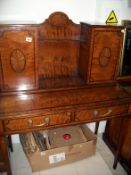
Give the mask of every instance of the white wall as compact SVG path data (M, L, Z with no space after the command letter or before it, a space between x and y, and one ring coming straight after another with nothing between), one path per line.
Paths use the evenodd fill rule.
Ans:
M35 23L39 23L45 20L45 18L48 18L49 14L50 14L55 11L62 11L68 14L68 15L74 22L78 23L81 21L91 22L96 21L101 22L105 22L111 10L114 10L118 19L119 23L121 22L121 19L131 19L131 0L80 0L64 0L60 1L54 0L0 0L0 22L21 21L21 22L26 21Z
M96 7L95 17L95 21L104 22L105 22L109 15L112 10L114 10L115 13L118 20L119 24L121 24L121 20L124 19L130 19L131 21L131 0L98 0L96 1L96 5L97 9Z
M26 20L31 21L35 21L33 22L39 23L45 20L52 12L57 11L62 11L66 13L73 21L78 23L81 21L94 21L95 17L96 4L96 0L71 0L0 0L0 21L13 21L17 20L26 21Z
M69 17L71 19L75 22L78 23L81 21L92 22L96 21L101 22L105 22L111 10L114 10L118 19L119 23L121 22L121 19L130 19L131 21L131 0L58 0L7 0L0 0L0 23L13 23L17 23L18 20L21 23L25 22L26 23L36 23L40 23L44 21L52 12L57 11L62 11L66 13ZM99 132L104 132L105 122L101 122L99 130ZM18 135L14 136L16 137L13 137L14 142L19 142ZM93 131L94 129L94 124L89 124L89 126Z

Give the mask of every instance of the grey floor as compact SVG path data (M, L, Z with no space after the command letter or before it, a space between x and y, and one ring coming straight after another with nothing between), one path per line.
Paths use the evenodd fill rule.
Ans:
M20 144L14 144L14 151L15 152L11 153L11 162L13 175L57 175L128 175L120 165L119 162L116 170L115 169L114 171L112 167L114 158L111 152L105 144L101 138L101 136L98 136L96 151L96 154L83 160L75 162L70 164L55 168L50 169L43 171L32 173L31 168L25 155L22 149ZM6 175L6 173L2 173L2 175Z

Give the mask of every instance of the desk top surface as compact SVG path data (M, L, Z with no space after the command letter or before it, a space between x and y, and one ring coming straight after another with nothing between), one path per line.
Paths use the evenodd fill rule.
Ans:
M67 90L60 91L42 92L37 92L12 95L6 95L0 96L0 117L5 116L14 113L25 113L33 111L36 112L42 110L52 110L70 108L75 108L86 105L86 106L90 108L94 106L117 105L131 102L131 98L130 96L123 88L114 86L110 86L106 87L102 87L86 88Z

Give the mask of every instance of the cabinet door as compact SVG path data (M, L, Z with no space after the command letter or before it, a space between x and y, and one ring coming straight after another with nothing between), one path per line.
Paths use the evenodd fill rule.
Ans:
M111 30L106 29L100 30L100 29L94 31L92 41L92 45L91 56L89 74L89 82L92 83L97 83L110 82L114 80L115 80L117 74L118 68L117 70L120 57L120 53L122 44L123 32L122 34L121 30L109 29Z
M33 89L37 87L36 63L35 60L35 32L33 31L25 30L21 30L13 31L10 30L6 31L0 32L0 53L1 73L1 89L4 91L20 90L24 90Z

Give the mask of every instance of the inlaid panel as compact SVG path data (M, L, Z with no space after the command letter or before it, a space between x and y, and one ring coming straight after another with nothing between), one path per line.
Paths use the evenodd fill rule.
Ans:
M37 87L37 73L36 69L35 50L35 31L31 30L14 30L14 31L10 29L3 31L0 38L0 53L1 73L1 79L2 83L1 87L3 91L22 90L33 89Z
M91 57L91 62L89 76L89 81L92 83L106 82L110 81L114 81L118 72L118 68L121 51L123 34L121 31L122 30L113 30L105 29L107 30L101 29L103 30L95 30L94 33L92 41L93 43Z

